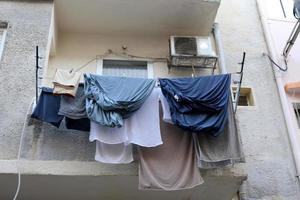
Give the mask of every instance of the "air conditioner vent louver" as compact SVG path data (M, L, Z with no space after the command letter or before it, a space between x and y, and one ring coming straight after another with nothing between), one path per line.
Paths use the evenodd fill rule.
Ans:
M192 55L196 56L197 54L197 43L196 38L190 37L174 37L175 46L175 50L177 54L188 55Z

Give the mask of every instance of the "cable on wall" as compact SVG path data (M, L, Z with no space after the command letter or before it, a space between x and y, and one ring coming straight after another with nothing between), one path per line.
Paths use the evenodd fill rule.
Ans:
M25 129L27 121L27 118L31 109L31 105L32 107L34 100L35 102L35 98L33 98L27 110L25 118L22 129L21 134L19 146L17 158L17 167L18 179L17 188L15 194L13 198L13 200L17 200L17 196L18 197L21 185L21 173L20 169L19 164L21 157L22 150L24 138Z
M263 53L263 55L268 57L269 61L281 71L286 72L288 69L288 67L286 63L285 62L285 67L284 68L282 67L274 61L270 55L266 53Z

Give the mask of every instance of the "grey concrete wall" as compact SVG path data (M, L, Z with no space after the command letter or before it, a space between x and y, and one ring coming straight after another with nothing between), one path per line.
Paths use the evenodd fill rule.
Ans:
M0 20L4 20L9 22L9 27L6 39L2 60L0 63L0 95L0 159L15 159L17 154L21 130L27 108L35 92L35 47L36 45L40 46L41 51L41 55L45 55L44 51L46 47L52 8L52 4L46 1L40 2L5 1L0 1ZM41 60L40 65L43 66L43 60Z
M217 19L220 25L222 35L224 44L227 68L229 72L234 72L240 70L237 64L241 59L243 50L247 52L247 57L245 67L244 81L243 85L252 87L254 90L255 102L256 106L252 108L239 108L238 113L244 149L246 156L246 162L248 177L247 185L248 198L253 199L276 199L293 200L300 199L298 187L295 175L295 171L286 128L274 77L271 66L265 57L261 54L267 51L266 43L260 21L255 0L222 0Z

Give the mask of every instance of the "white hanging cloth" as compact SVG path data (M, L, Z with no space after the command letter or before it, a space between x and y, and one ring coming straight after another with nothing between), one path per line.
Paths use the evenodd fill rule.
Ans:
M112 128L100 125L95 122L91 121L90 141L97 141L97 149L95 157L99 161L103 162L103 161L111 163L125 163L118 158L114 159L117 150L119 155L128 155L124 157L131 158L132 156L132 150L130 151L127 149L132 147L130 144L134 144L145 147L155 147L162 144L162 140L160 131L159 112L159 99L162 94L160 88L154 88L152 92L140 109L135 112L130 118L124 120L124 125L119 128ZM107 150L104 148L113 148L114 145L118 145L113 153L111 150ZM119 147L123 145L123 148ZM112 159L107 159L110 157ZM101 148L101 152L99 152Z

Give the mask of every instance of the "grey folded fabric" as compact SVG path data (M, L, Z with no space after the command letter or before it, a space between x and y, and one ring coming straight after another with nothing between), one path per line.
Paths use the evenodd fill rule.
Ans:
M245 161L240 136L239 137L235 116L233 110L232 102L231 97L228 106L228 119L223 132L218 137L214 137L210 135L206 134L198 134L194 133L193 136L195 147L197 153L198 163L198 168L219 168L228 165L236 163L244 163Z
M58 114L61 115L65 116L72 119L78 119L87 118L85 103L84 87L83 85L79 85L75 97L73 97L66 95L61 95L60 108Z
M86 106L87 117L101 125L112 127L121 127L123 124L123 119L130 117L135 111L139 109L148 97L152 91L155 85L155 80L151 79L134 78L101 76L90 74L84 74L85 86Z
M139 158L139 189L144 190L167 190L165 191L188 189L192 188L203 183L203 180L198 169L197 164L196 153L193 144L192 134L184 132L182 129L174 125L167 123L162 120L162 114L160 114L160 126L163 144L157 147L150 148L140 147L138 148Z

